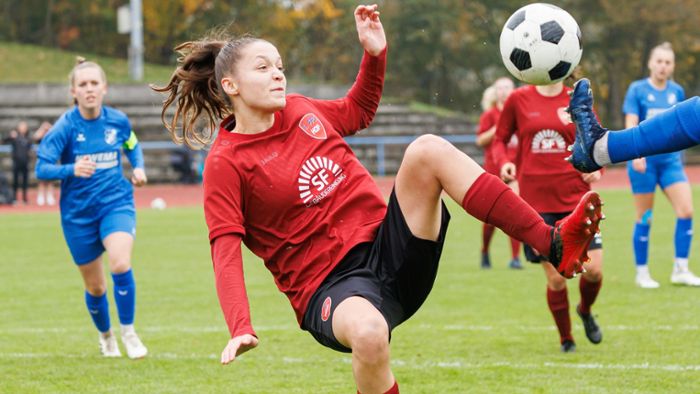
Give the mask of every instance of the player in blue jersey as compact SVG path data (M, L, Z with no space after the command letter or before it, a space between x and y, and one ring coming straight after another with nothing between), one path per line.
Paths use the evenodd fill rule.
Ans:
M648 267L648 249L655 190L658 184L671 203L677 216L675 232L675 260L671 282L679 284L692 285L700 280L688 270L688 258L692 234L692 218L693 210L691 189L683 167L680 151L638 158L628 162L628 173L634 197L637 214L633 237L633 247L636 265L636 284L643 288L657 288L660 284L651 277ZM658 115L686 98L683 88L671 79L674 69L674 53L669 43L664 43L652 49L648 63L650 74L649 78L636 81L631 84L626 95L623 108L626 128L635 127L640 122Z
M102 265L102 254L106 250L114 285L114 294L121 326L121 337L130 358L143 358L148 352L134 330L135 285L131 267L131 254L135 232L135 213L132 184L140 186L146 183L143 154L126 114L102 104L107 90L107 81L103 70L98 64L80 59L70 74L70 90L76 105L62 115L40 144L36 172L37 178L42 180L61 179L60 205L63 233L74 261L77 265L85 284L85 302L95 325L99 331L99 343L102 354L107 357L121 357L116 337L111 330L105 280ZM131 183L122 176L121 155L122 150L128 158L133 168Z

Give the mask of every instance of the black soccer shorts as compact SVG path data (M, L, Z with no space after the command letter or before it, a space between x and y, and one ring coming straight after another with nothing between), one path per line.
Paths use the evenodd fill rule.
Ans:
M386 215L373 242L362 243L354 247L329 274L316 291L310 300L302 322L302 329L307 330L321 344L335 350L348 353L352 351L337 341L332 330L332 319L335 308L348 297L359 296L366 299L379 310L386 320L390 331L413 315L424 302L431 290L435 279L450 217L446 207L442 202L441 225L437 241L416 238L411 232L403 216L393 190L389 201Z

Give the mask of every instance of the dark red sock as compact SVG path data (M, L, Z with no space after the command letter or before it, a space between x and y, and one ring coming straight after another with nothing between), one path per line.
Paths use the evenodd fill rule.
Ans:
M559 291L553 290L547 287L547 302L556 324L560 335L560 342L562 343L566 340L573 340L571 333L571 324L569 312L569 306L567 289L565 288Z
M483 224L482 233L482 248L481 252L484 253L488 252L490 243L495 230L495 226L485 223Z
M383 394L400 394L397 381L395 381L394 385L388 390ZM358 389L357 394L361 394L359 390Z
M398 383L395 381L394 385L387 391L383 394L400 394L399 391Z
M521 243L516 239L511 237L510 239L511 243L512 258L514 259L519 258L520 248Z
M582 276L579 282L579 288L581 296L581 300L579 310L583 314L590 314L590 308L594 303L602 285L602 279L597 282L590 282L586 280L584 276Z
M499 178L487 173L482 173L467 191L462 202L462 206L469 214L486 223L496 226L509 235L530 245L544 255L549 255L552 233L552 227L546 224L537 212L517 195L503 182Z

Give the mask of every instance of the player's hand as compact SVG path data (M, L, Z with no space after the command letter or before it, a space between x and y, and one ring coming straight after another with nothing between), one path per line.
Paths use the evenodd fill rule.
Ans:
M225 365L235 360L236 357L241 354L256 347L259 341L255 336L248 334L244 334L233 338L229 340L228 344L222 352L221 357L221 363Z
M135 168L133 171L131 179L132 184L138 187L145 185L147 182L147 177L146 177L144 169L140 168Z
M646 171L646 159L644 158L640 158L638 159L634 159L632 162L632 166L635 171L641 173L645 173Z
M89 156L84 156L74 164L74 174L76 177L87 178L91 177L94 173L96 169L96 163L90 160Z
M501 168L500 175L502 180L506 182L510 182L516 180L516 167L514 163L509 162L504 164Z
M585 173L581 175L584 182L588 183L588 184L596 182L601 179L601 173L599 170L591 173Z
M378 6L375 4L371 5L360 5L356 8L354 13L359 40L364 49L372 56L377 56L383 51L387 44L385 35L382 24L379 18Z

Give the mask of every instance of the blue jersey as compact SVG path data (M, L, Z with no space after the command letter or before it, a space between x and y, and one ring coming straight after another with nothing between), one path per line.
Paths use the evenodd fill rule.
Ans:
M665 111L685 99L685 93L683 88L679 84L669 80L665 89L659 90L652 85L648 78L631 83L628 89L623 106L623 112L625 115L630 114L638 116L640 122L653 117ZM649 156L652 161L663 161L680 159L680 152Z
M90 222L100 217L109 209L120 207L130 207L133 211L133 189L130 182L122 175L121 152L124 147L133 167L143 169L143 156L128 119L123 112L103 105L100 117L90 120L83 119L77 106L63 114L40 144L38 154L37 175L38 179L61 179L61 210L63 222L68 221L78 224ZM96 165L96 172L89 178L75 177L73 171L75 162L83 158L87 155Z

